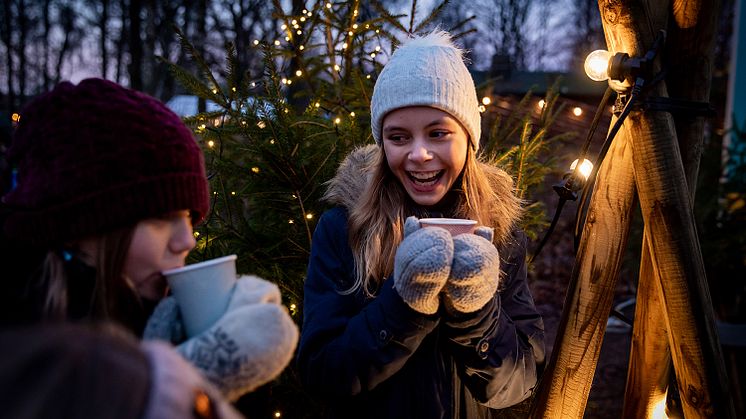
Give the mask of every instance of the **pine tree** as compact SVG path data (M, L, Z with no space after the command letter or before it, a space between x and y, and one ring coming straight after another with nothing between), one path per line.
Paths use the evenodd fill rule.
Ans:
M423 32L433 28L438 14L449 2L438 3L423 20L416 22L417 2L413 0L409 14L396 15L374 0L364 9L357 0L318 3L297 15L285 14L279 1L274 0L275 16L282 20L283 34L277 39L267 36L252 43L264 53L264 74L249 74L238 69L235 47L226 44L226 69L212 70L180 31L180 42L200 71L195 75L172 63L168 64L175 78L191 92L218 105L220 110L187 118L205 152L212 196L211 211L206 221L195 230L198 243L190 258L201 260L234 253L238 255L238 271L269 278L280 286L286 304L300 326L303 282L310 252L311 237L318 217L327 207L319 200L324 191L324 183L332 178L340 161L355 147L372 143L369 108L374 82L386 57L406 34ZM484 149L490 162L503 166L516 177L520 195L526 197L540 184L547 167L539 156L547 143L546 130L556 114L551 112L557 95L549 94L545 114L534 133L525 100L510 119L493 123ZM270 386L272 397L262 400L265 411L260 417L278 410L286 417L316 417L321 409L302 391L291 365L278 381ZM526 225L534 232L543 226L543 207L532 203ZM458 23L455 38L472 31L457 32L463 25ZM257 406L252 406L252 414L257 415Z

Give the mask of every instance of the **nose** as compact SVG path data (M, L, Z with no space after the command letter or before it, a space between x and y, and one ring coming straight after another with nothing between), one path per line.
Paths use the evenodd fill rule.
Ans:
M408 160L415 162L424 162L429 160L433 158L433 157L428 146L428 142L420 137L416 137L412 143L412 147L408 155Z
M194 236L191 220L188 216L183 217L178 217L173 221L172 234L169 243L169 247L172 252L176 254L187 253L196 246L196 240Z

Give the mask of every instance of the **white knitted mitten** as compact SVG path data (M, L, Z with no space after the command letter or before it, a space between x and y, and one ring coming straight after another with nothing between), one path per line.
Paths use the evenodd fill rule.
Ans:
M298 328L281 302L281 295L275 284L254 276L242 276L237 282L225 314L212 326L204 332L181 343L176 348L181 355L195 366L232 401L275 378L291 361L298 339ZM169 340L176 344L178 337L183 333L175 302L166 299L157 307L146 326L144 338Z

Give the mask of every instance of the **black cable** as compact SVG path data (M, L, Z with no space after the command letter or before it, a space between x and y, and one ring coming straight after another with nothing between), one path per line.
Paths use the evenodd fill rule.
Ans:
M560 197L555 213L549 227L546 232L544 236L538 246L529 260L529 264L533 263L533 262L540 253L544 246L546 244L556 225L558 220L559 220L562 209L567 199Z
M580 169L591 143L599 122L613 90L608 86L598 106L590 127L588 134L580 152L580 156L573 172L567 173L561 183L553 186L560 198L551 223L529 261L530 264L537 258L546 243L553 232L560 217L562 209L567 200L577 200L577 185L583 183Z
M594 166L584 186L583 190L576 214L574 247L577 252L582 235L582 229L585 223L585 217L589 200L594 184L595 178L613 140L638 98L645 83L644 78L638 78L635 82L628 100L623 110L605 139Z

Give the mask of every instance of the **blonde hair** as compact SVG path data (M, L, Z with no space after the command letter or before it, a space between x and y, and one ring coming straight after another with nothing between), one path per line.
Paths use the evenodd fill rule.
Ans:
M392 274L396 250L403 237L403 225L407 216L413 215L408 203L408 195L388 166L383 149L379 147L373 157L370 176L361 196L350 206L348 220L350 245L354 256L355 278L351 287L341 293L348 294L361 290L367 297L373 297L386 278ZM504 171L478 161L473 150L469 146L461 180L461 189L458 203L452 216L477 220L479 224L495 228L495 242L500 245L506 239L520 213L520 202L513 192L513 180Z

